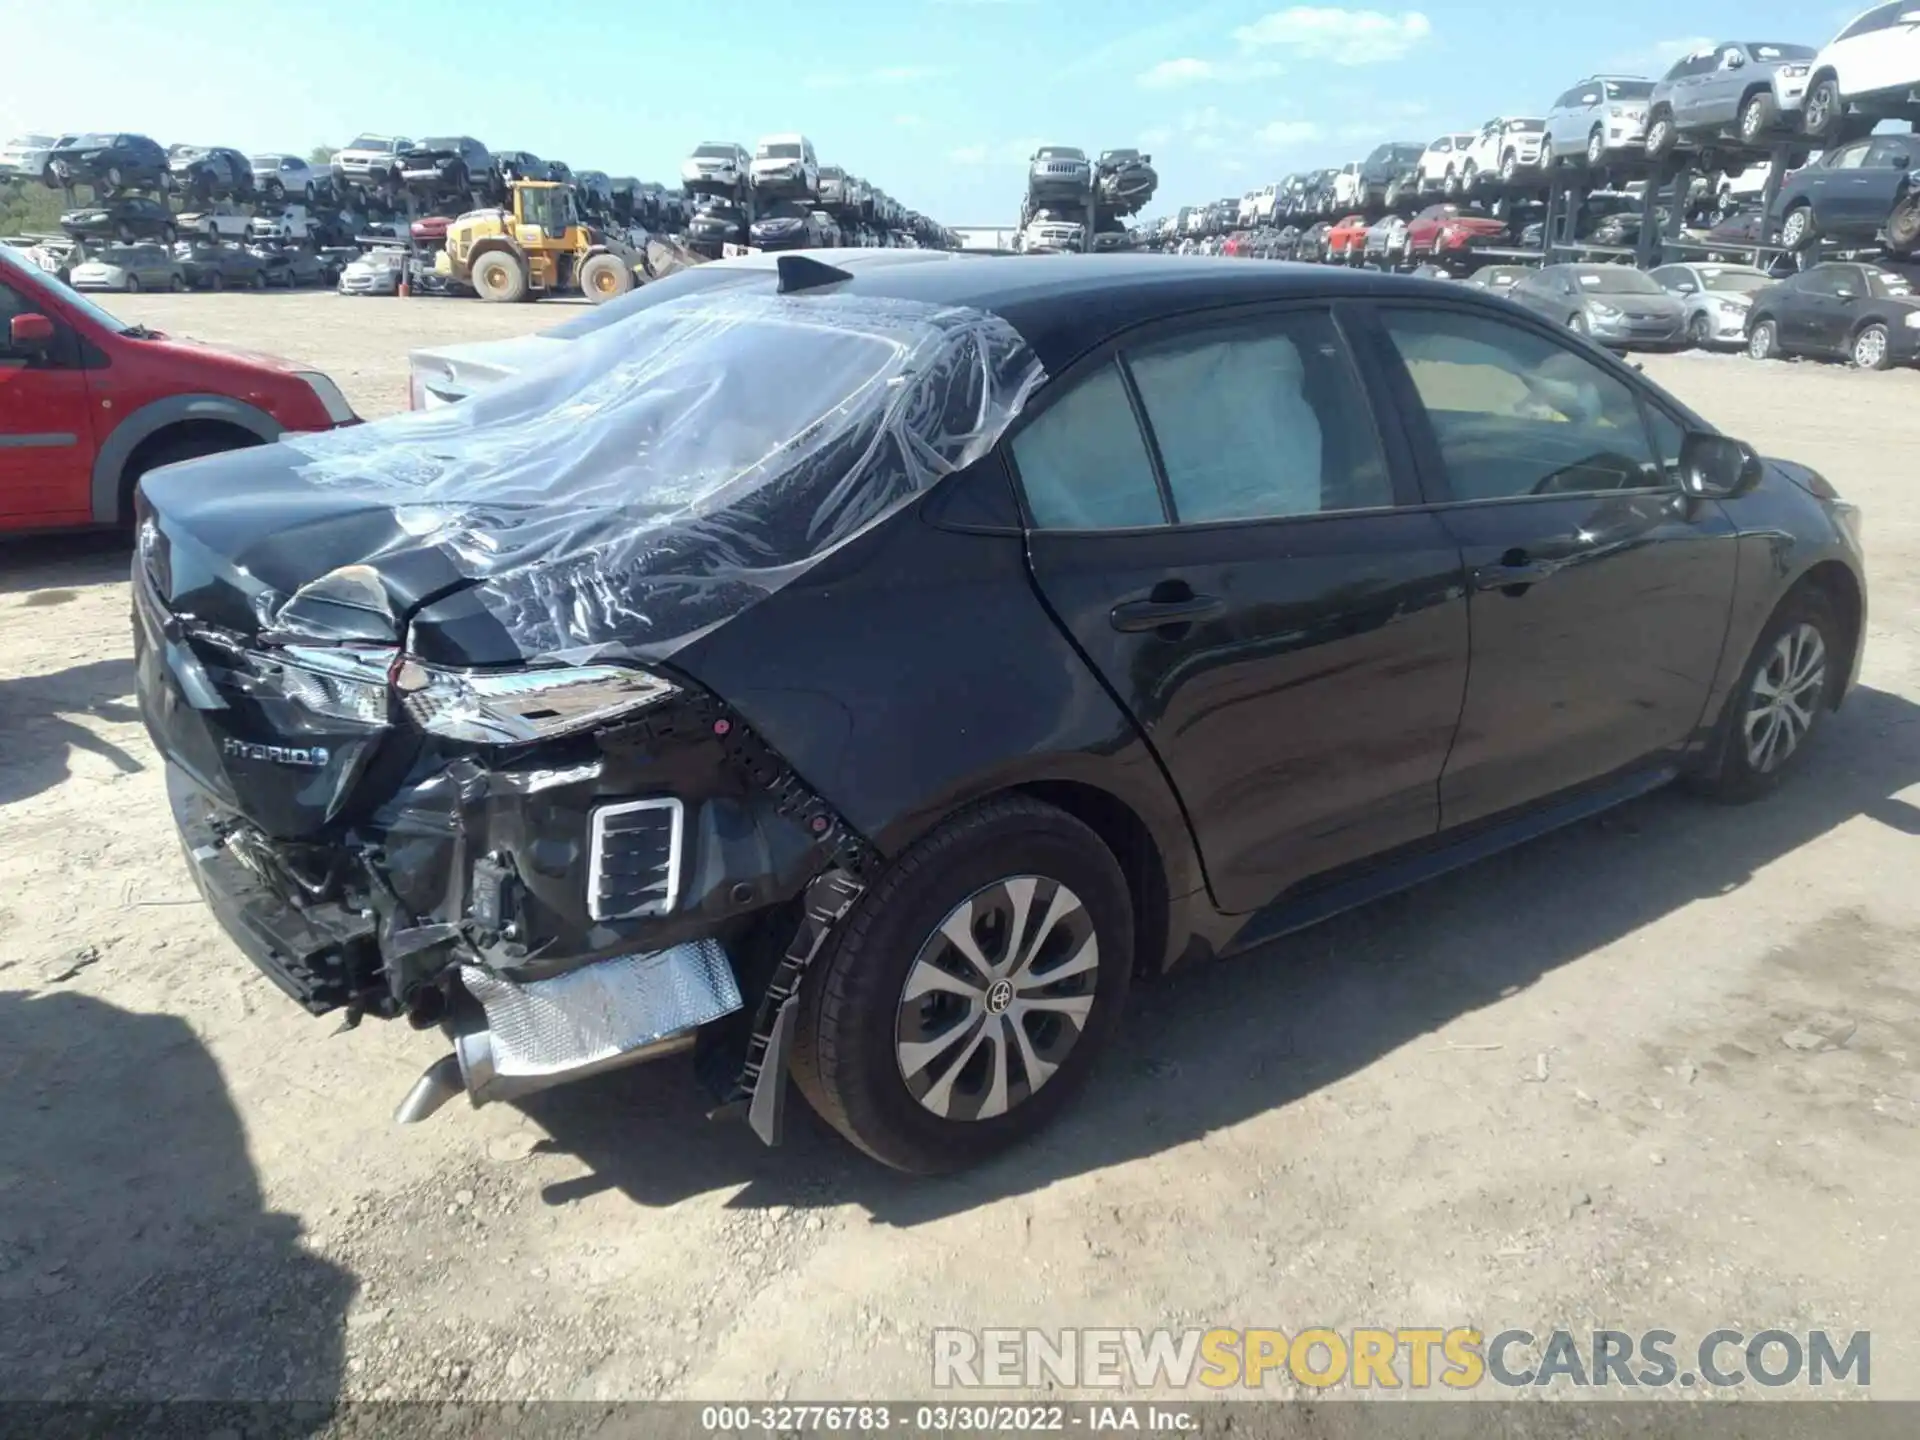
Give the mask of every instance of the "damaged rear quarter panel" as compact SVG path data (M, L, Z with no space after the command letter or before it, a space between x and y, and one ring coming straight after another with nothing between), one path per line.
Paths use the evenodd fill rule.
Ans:
M729 703L884 857L898 853L957 809L991 793L1044 781L1073 781L1121 800L1143 821L1160 852L1170 896L1188 895L1203 883L1186 822L1167 779L1135 726L1067 641L1031 587L1021 535L960 532L929 523L922 503L896 515L748 612L689 645L675 660Z

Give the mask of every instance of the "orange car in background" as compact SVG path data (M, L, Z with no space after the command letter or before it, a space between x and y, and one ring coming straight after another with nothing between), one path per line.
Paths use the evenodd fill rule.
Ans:
M1327 251L1329 260L1358 259L1363 251L1365 236L1369 223L1361 214L1351 214L1340 220L1327 234Z

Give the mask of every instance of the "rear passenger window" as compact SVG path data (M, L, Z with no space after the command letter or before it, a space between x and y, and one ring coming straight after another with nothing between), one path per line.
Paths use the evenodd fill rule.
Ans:
M1333 321L1321 312L1274 317L1144 347L1127 356L1163 464L1177 523L1191 523L1288 517L1391 506L1394 494L1374 423Z
M1035 526L1045 529L1111 529L1162 524L1166 518L1150 459L1117 367L1111 363L1077 383L1011 440L1010 448Z

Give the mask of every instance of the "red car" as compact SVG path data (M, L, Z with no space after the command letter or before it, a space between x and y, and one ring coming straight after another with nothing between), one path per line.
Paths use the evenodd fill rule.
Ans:
M1327 234L1327 251L1330 259L1359 258L1363 252L1365 235L1370 224L1363 215L1353 214L1341 219Z
M326 430L358 419L337 387L326 375L275 358L169 337L141 326L125 324L41 271L15 251L0 245L0 533L131 523L133 489L143 474L164 464L275 440L284 432Z
M1462 254L1476 244L1484 244L1506 236L1507 228L1504 222L1467 209L1457 204L1438 204L1425 207L1408 224L1408 247L1410 255L1430 255L1442 260Z

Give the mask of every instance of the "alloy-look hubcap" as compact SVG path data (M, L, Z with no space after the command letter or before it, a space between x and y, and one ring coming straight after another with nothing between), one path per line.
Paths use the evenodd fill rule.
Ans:
M1826 679L1826 653L1819 629L1803 622L1780 636L1755 675L1744 725L1748 762L1757 773L1770 773L1791 757L1812 726L1815 712L1823 696Z
M1877 327L1870 327L1859 336L1855 345L1855 361L1862 368L1873 368L1883 359L1886 351L1887 339L1885 332Z
M1091 915L1074 891L1054 880L1020 875L990 884L953 908L922 947L908 973L896 1018L896 1054L900 1072L914 1098L932 1114L956 1121L986 1120L1003 1114L1030 1098L1058 1071L1082 1033L1094 1002L1100 955Z

